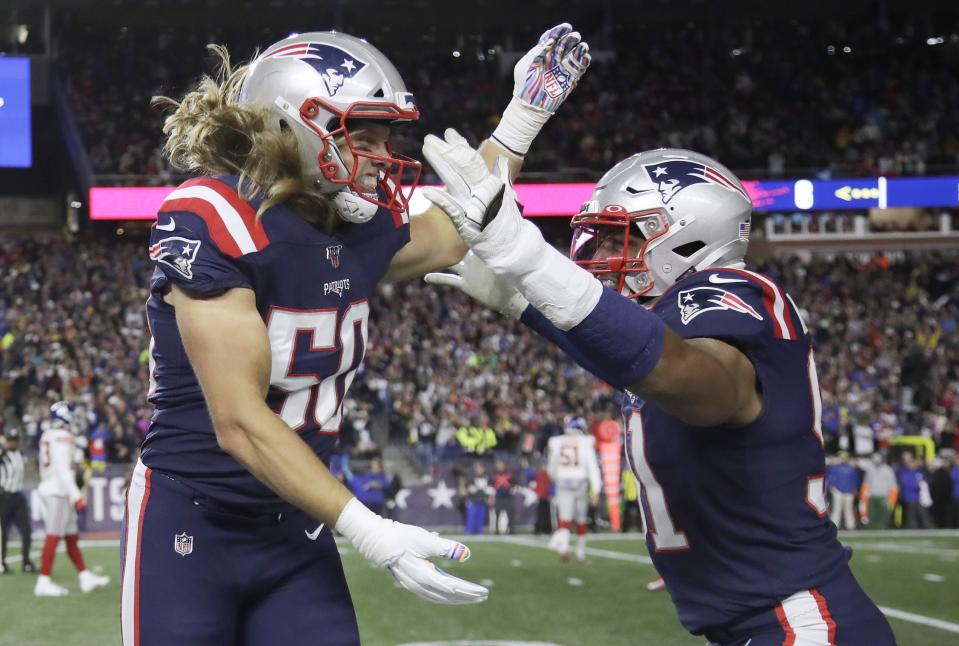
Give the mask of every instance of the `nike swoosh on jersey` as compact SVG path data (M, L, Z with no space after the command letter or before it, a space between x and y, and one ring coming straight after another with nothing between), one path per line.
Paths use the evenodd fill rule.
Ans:
M746 283L750 281L743 279L723 278L715 274L711 274L708 278L708 282L715 284L738 283Z
M176 226L175 220L171 220L168 224L164 225L160 225L158 221L155 225L155 229L163 231L174 231Z
M325 523L321 523L313 532L311 532L304 530L305 535L309 540L313 541L317 540L318 537L325 525Z

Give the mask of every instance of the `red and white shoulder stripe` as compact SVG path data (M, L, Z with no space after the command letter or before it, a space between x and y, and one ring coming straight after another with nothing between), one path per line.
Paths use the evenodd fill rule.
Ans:
M264 249L270 242L265 231L252 206L240 197L235 190L223 182L209 178L196 178L183 183L168 196L159 209L159 213L181 211L193 212L203 219L214 244L226 255L235 258Z
M772 321L775 338L787 340L796 340L805 330L797 311L794 307L791 300L778 284L769 278L761 274L747 270L723 268L723 271L729 271L746 277L761 286L763 293L763 303Z

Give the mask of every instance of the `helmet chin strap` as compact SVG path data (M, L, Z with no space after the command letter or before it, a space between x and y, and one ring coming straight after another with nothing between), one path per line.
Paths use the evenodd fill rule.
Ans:
M370 221L376 213L379 207L375 204L361 197L355 193L351 187L345 186L343 189L333 194L332 199L338 214L342 220L352 223L361 224Z

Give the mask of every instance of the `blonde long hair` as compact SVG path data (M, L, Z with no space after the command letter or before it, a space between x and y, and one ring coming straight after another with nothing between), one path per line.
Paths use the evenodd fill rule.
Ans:
M302 217L328 233L334 229L338 219L331 200L303 176L297 143L293 133L269 128L267 110L239 103L239 91L249 65L232 66L228 50L222 45L211 44L206 46L219 60L214 77L206 75L179 101L163 96L154 96L151 104L172 110L165 119L163 131L167 138L163 149L173 166L179 170L207 175L234 174L239 176L238 193L245 199L264 197L257 211L258 218L270 207L283 203L293 209Z

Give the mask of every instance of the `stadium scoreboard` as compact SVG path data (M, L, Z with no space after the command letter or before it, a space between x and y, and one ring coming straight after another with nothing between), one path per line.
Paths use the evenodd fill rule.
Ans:
M32 166L33 159L31 125L31 99L30 58L0 57L0 168L28 168Z
M757 212L791 213L818 210L836 211L904 207L937 208L959 208L959 176L941 177L888 178L884 177L842 179L744 180L744 185ZM90 190L90 217L96 220L121 220L154 219L160 205L174 187L96 187ZM595 183L564 183L560 184L519 184L515 186L518 199L524 206L524 214L528 216L573 216L590 197ZM412 213L423 212L429 203L417 187L410 204Z

